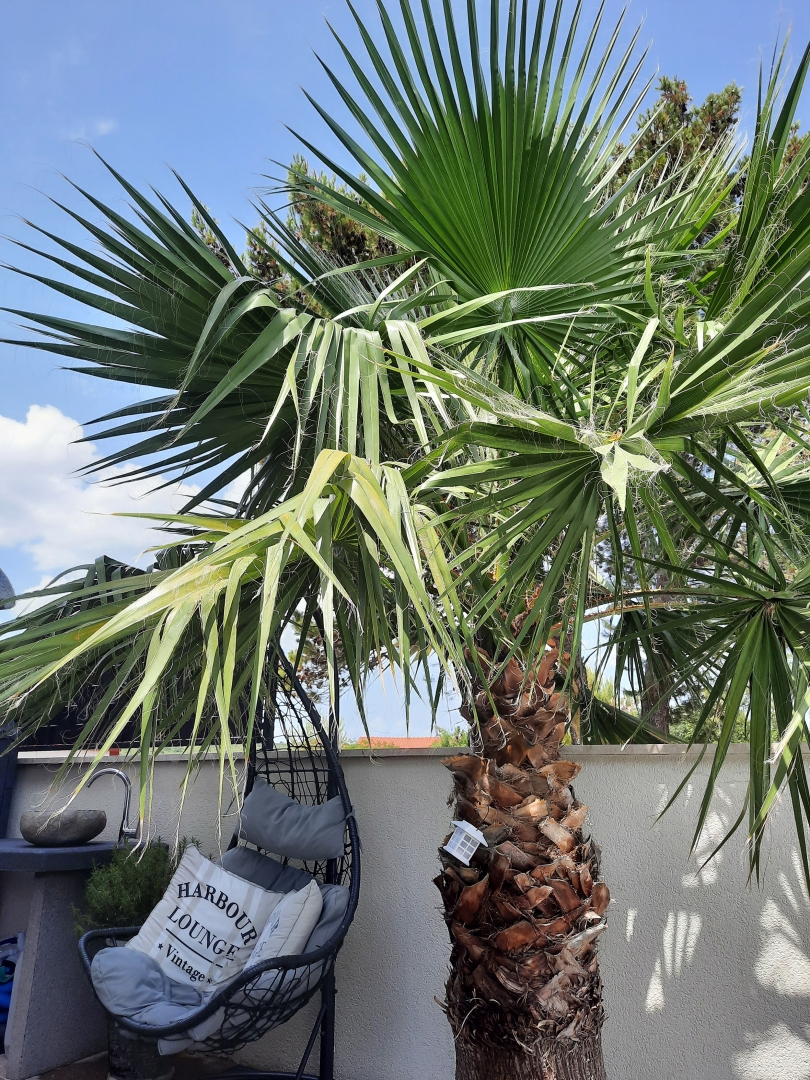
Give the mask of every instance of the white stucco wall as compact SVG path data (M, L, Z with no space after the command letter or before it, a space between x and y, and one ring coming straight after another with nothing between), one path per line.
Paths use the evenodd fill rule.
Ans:
M700 778L709 764L704 760L691 792L656 825L656 815L685 774L682 754L568 748L585 766L576 784L578 797L589 804L592 830L603 851L604 873L613 893L609 931L600 939L607 1017L604 1034L607 1071L611 1080L810 1080L810 906L801 883L788 806L779 808L768 844L763 888L747 888L743 836L730 842L715 862L700 872L688 858ZM434 997L441 998L449 947L432 878L437 872L436 847L448 828L450 777L436 756L386 753L376 763L351 755L344 762L363 840L363 881L359 911L339 960L337 1076L342 1080L453 1080L453 1039ZM205 765L188 801L180 832L198 837L205 851L218 850L214 769ZM707 831L697 848L704 856L724 826L735 819L745 792L747 757L733 749ZM241 1052L240 1060L253 1066L289 1067L300 1048L305 1025L302 1017ZM153 816L155 828L166 838L173 836L181 763L158 768ZM43 764L21 765L10 825L12 832L22 810L41 800L49 779ZM101 780L77 805L105 807L114 837L120 817L121 792ZM226 821L222 835L225 844L231 828Z

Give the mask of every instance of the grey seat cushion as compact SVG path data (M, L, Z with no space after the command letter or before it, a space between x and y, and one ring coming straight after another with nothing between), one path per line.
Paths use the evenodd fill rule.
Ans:
M193 987L170 980L153 958L133 949L114 947L101 950L94 958L91 967L91 977L98 996L105 1008L116 1014L134 1019L145 1009L152 1009L158 1006L165 1009L165 1018L154 1014L151 1023L169 1025L203 1003L203 995Z
M205 1002L207 996L190 986L173 981L166 976L154 958L133 949L121 947L101 949L92 961L91 976L98 998L109 1012L154 1027L160 1027L185 1020ZM203 1040L221 1026L224 1012L221 1008L212 1016L189 1028L187 1034L161 1041L160 1053L174 1053L186 1048L190 1043Z
M298 803L270 785L263 778L257 778L243 805L239 833L240 837L261 848L282 856L308 861L342 857L344 850L345 815L341 799L337 797L321 804L309 805Z

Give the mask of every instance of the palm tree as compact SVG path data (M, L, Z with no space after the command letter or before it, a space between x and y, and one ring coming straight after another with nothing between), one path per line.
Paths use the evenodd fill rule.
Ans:
M810 357L810 143L791 143L794 112L810 60L807 51L779 107L784 51L762 86L751 155L743 161L729 138L708 149L700 169L668 152L669 165L650 179L653 159L622 174L645 131L619 144L645 93L633 49L616 56L621 22L599 52L602 11L578 47L579 5L565 28L562 8L513 1L482 30L469 0L465 52L449 1L422 4L422 19L402 0L400 30L382 2L380 44L358 18L366 58L340 44L357 88L327 71L360 132L357 138L315 105L361 173L322 158L345 188L298 173L284 198L315 198L387 241L374 258L342 266L292 231L262 198L251 244L284 273L284 289L255 277L200 200L183 185L217 252L163 195L149 199L119 176L135 220L85 194L104 225L71 212L99 246L83 248L53 235L43 255L68 275L39 279L98 313L89 323L17 311L40 334L25 343L66 357L80 372L156 388L156 396L101 418L95 438L127 436L130 441L94 467L129 464L129 477L201 477L202 487L182 515L158 518L170 535L148 574L94 570L38 593L46 603L5 626L0 645L0 695L7 717L27 734L82 690L88 703L79 745L96 745L100 756L133 721L141 732L141 815L146 811L150 764L172 733L191 728L188 780L202 752L215 745L239 795L234 747L250 746L270 651L285 625L320 623L333 686L337 641L361 709L366 677L381 664L401 675L406 703L425 682L432 702L449 679L461 689L474 752L451 761L459 815L484 829L488 842L469 868L444 854L439 879L453 948L446 1009L456 1037L459 1078L602 1078L600 980L594 948L610 898L571 783L577 767L558 758L567 725L596 741L650 736L647 723L593 696L582 661L583 627L609 619L616 671L659 672L663 695L688 694L701 704L694 739L715 721L721 730L695 832L699 836L740 709L748 710L751 785L735 829L747 818L755 873L768 811L786 786L809 879L804 827L810 800L800 749L809 700L810 554L807 541ZM248 475L239 504L224 502L229 483Z

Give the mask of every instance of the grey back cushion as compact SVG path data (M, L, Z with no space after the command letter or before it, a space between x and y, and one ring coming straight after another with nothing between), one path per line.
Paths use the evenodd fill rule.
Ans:
M324 803L313 805L300 804L276 789L261 778L257 778L243 805L239 835L250 843L279 855L304 861L340 858L344 851L345 815L341 799L337 797Z
M224 853L219 860L224 869L271 891L280 892L298 891L306 886L312 879L311 875L295 867L283 866L274 859L255 850L240 845ZM339 927L348 906L349 890L344 886L320 883L319 887L323 901L323 909L303 952L312 952L330 941Z
M304 952L312 952L329 942L337 931L348 907L349 897L349 889L344 886L329 884L320 884L319 887L323 902L323 908L318 922L312 932L305 947Z
M219 862L224 869L269 891L285 893L300 890L306 887L312 879L311 875L299 868L283 865L275 859L254 849L239 845L227 851L220 857Z

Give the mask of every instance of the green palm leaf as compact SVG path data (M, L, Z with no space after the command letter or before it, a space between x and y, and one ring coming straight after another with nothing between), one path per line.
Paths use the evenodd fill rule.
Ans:
M644 262L644 229L651 224L641 211L658 193L650 191L623 212L622 201L640 179L634 175L616 195L604 196L618 163L612 161L621 133L650 85L632 91L644 59L633 61L637 33L624 54L613 60L622 21L611 32L601 54L597 49L602 10L578 53L575 44L581 9L578 5L564 34L561 26L562 2L549 12L542 3L533 15L527 2L509 4L503 24L494 5L487 39L479 30L475 4L467 4L469 51L462 47L449 1L442 4L443 20L423 2L424 30L420 30L410 2L401 4L409 53L382 3L379 10L388 56L381 53L360 17L354 12L369 62L383 88L379 94L351 50L337 38L360 90L349 89L327 66L327 75L374 150L369 153L314 101L315 108L370 180L364 180L324 158L370 209L309 177L299 177L300 191L316 190L322 200L384 234L407 251L425 252L463 301L489 294L547 284L572 283L564 294L516 294L492 310L521 316L583 310L620 297L626 305L639 297L637 275ZM532 334L536 347L545 352L565 338L565 328L552 325ZM574 334L585 333L592 321L585 318Z

